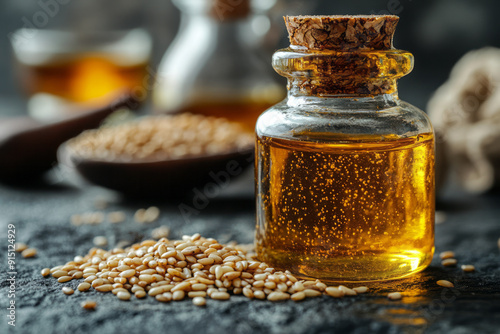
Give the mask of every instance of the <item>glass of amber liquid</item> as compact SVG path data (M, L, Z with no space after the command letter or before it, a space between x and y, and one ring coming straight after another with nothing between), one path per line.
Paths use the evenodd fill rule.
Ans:
M29 109L34 116L45 117L39 113L46 110L43 105L52 106L86 102L106 95L120 89L127 89L144 91L144 80L147 74L147 67L151 54L152 42L148 33L140 28L126 31L86 32L77 33L72 31L20 29L11 37L19 79L24 92L30 96Z
M410 72L413 66L413 57L410 53L392 48L392 37L398 18L394 16L347 16L317 17L300 16L286 18L291 44L289 48L277 51L273 57L273 66L278 73L288 78L288 97L262 114L257 122L256 177L257 209L256 248L259 259L281 269L287 269L304 278L316 278L336 282L380 281L401 278L423 270L430 264L434 250L434 136L427 114L398 98L396 80Z

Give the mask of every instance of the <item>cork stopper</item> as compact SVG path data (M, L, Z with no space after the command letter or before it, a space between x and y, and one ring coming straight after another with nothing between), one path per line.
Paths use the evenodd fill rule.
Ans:
M230 20L235 20L242 19L248 16L251 10L250 5L250 0L209 0L213 2L210 12L211 16L217 20L221 21Z
M388 50L392 48L393 35L397 24L399 20L399 16L388 15L349 16L288 16L284 17L286 26L289 34L290 45L304 47L311 50L359 51L380 50Z

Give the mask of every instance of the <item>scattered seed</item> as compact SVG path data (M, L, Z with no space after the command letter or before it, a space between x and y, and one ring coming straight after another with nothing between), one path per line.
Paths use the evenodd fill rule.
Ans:
M286 293L279 291L274 291L276 292L272 292L268 295L267 299L271 301L278 301L285 300L290 298L290 295Z
M152 238L158 240L162 238L168 238L170 232L170 228L168 228L168 227L164 225L154 229L153 230L151 233Z
M146 292L144 290L140 290L138 291L137 291L134 293L135 297L139 299L142 298L146 297Z
M146 222L146 218L145 214L146 210L144 209L139 209L135 212L134 216L134 220L139 223L144 223Z
M185 292L182 290L177 290L179 291L174 291L172 294L172 299L176 301L179 301L184 299L185 297Z
M80 283L77 288L79 291L84 292L89 290L91 286L89 283L85 282L81 283Z
M202 306L206 305L206 299L203 297L194 297L192 301L194 305L198 306Z
M321 296L322 294L321 292L316 290L310 289L306 289L302 292L304 293L306 297L311 298Z
M62 290L63 293L67 295L71 295L75 292L74 291L72 288L68 287L63 287Z
M61 276L63 277L59 277L58 280L59 283L64 283L69 281L73 279L71 276Z
M126 216L123 212L119 211L114 211L116 212L111 212L107 214L107 221L112 224L116 224L125 221L126 217Z
M439 280L438 279L437 284L443 287L451 288L455 286L454 285L452 282L445 280Z
M300 301L306 298L306 294L304 292L300 291L301 292L297 292L293 294L292 294L290 298L294 301Z
M449 258L444 260L440 263L444 266L456 266L457 262L457 260L453 258Z
M93 240L94 245L98 247L103 247L107 245L108 243L108 241L106 237L102 236L95 236Z
M97 306L97 303L94 301L85 301L81 303L82 308L88 310L95 310Z
M330 296L336 298L340 298L344 297L345 294L344 291L343 291L336 287L327 287L325 290L326 293Z
M18 252L22 252L27 249L28 249L28 245L24 243L16 243L15 246L15 251Z
M391 293L390 293L386 296L391 300L400 300L402 297L401 293L397 292L393 292Z
M121 291L120 290L117 294L118 299L123 300L125 301L130 300L131 296L129 292L125 290Z
M41 275L44 277L46 277L50 275L50 268L45 268L41 270Z
M210 295L210 296L212 299L221 300L226 300L230 299L230 295L226 292L215 292Z
M144 218L146 223L150 223L155 221L159 218L160 214L160 209L154 206L153 206L146 209L146 211L144 213Z
M356 287L351 290L354 290L356 293L361 294L366 293L368 291L368 287L362 286L360 287Z
M439 255L442 260L453 258L455 257L455 253L452 251L443 251L445 252L441 252L440 255Z
M352 296L358 295L357 294L355 290L354 292L354 290L342 285L338 286L339 290L343 291L345 295Z
M446 214L444 212L440 211L436 211L435 214L435 224L441 224L445 222L447 218Z
M59 270L58 270L54 272L53 271L52 276L55 278L59 278L65 276L69 276L67 271Z
M464 272L474 272L475 270L475 269L474 265L462 265L461 268Z
M35 256L36 256L37 252L38 251L34 248L27 248L21 252L21 255L25 258L31 258Z
M100 292L108 292L113 290L113 288L111 284L104 284L102 285L96 286L95 289L96 290Z

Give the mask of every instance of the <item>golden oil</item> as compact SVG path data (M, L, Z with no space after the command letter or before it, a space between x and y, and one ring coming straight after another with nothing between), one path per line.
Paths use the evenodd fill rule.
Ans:
M257 205L256 247L259 259L281 269L288 269L299 276L334 281L371 281L401 278L422 270L431 262L434 250L434 138L432 132L403 138L393 135L383 137L374 135L352 136L329 134L307 134L308 141L281 139L264 136L257 137L256 187ZM322 139L315 142L315 136Z

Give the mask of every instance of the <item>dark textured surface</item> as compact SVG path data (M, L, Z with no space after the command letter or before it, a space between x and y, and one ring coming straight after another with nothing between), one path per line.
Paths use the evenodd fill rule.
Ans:
M16 255L16 328L7 325L7 292L6 255L2 256L0 280L1 333L146 333L150 332L187 333L418 333L500 333L500 254L497 244L500 233L500 195L496 193L474 198L450 193L437 207L447 215L446 221L436 226L436 251L455 250L459 264L475 264L476 273L464 273L458 268L443 268L435 256L431 268L409 279L387 283L372 289L372 293L361 296L339 299L323 297L298 303L291 302L273 303L265 301L250 301L240 296L233 296L229 302L208 300L205 308L194 307L189 300L167 304L160 303L153 299L120 301L111 294L104 294L93 291L66 296L61 291L62 285L52 278L44 278L39 274L42 268L65 263L77 255L84 255L92 246L92 238L104 234L112 245L121 240L137 241L149 236L151 230L161 224L171 226L173 238L197 232L224 242L231 240L247 243L253 240L254 205L250 197L226 196L211 200L206 208L186 219L181 214L178 207L179 202L145 203L123 201L112 193L93 187L77 188L57 179L57 172L53 186L33 186L27 189L15 189L0 185L1 250L6 254L8 222L14 224L16 229L16 239L38 249L38 256L28 260ZM103 197L113 203L104 211L123 210L128 214L128 221L113 225L105 223L95 226L72 226L69 222L70 214L94 211L94 201ZM149 225L139 225L132 218L134 210L155 203L162 208L161 220ZM80 302L88 299L96 300L99 305L95 313L81 309ZM384 295L389 291L404 291L404 298L400 301L389 301ZM447 279L455 283L455 289L440 288L434 282L439 279ZM64 284L76 290L77 280ZM193 205L187 198L183 203Z

